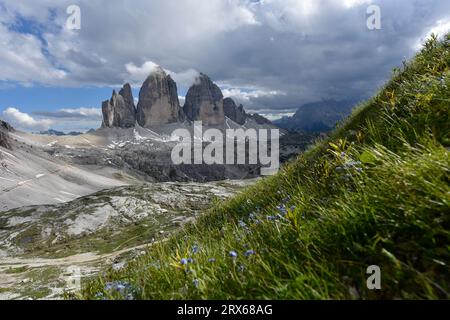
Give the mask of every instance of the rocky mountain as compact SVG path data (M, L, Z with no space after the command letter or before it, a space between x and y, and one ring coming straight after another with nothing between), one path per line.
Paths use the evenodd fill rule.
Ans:
M285 117L272 123L282 128L290 130L299 130L309 132L318 132L329 131L334 128L337 123L351 114L352 109L355 104L355 101L343 101L327 100L306 104L300 107L292 117Z
M84 134L81 132L77 132L73 131L68 133L64 133L64 132L52 129L50 129L45 131L41 131L38 133L42 135L59 136L67 136L65 135L72 136L76 136Z
M118 94L114 89L111 99L103 102L102 104L103 122L102 127L117 127L126 128L133 127L136 122L136 110L132 94L131 87L129 84L125 84Z
M255 121L257 124L262 125L273 125L273 123L271 121L264 117L256 113L252 114L247 116Z
M240 125L244 125L248 120L253 120L256 124L261 125L272 125L272 122L264 117L256 113L252 114L246 113L242 104L237 106L233 99L228 97L224 99L224 110L225 116Z
M190 87L186 96L186 101L183 109L188 119L192 121L202 121L204 125L214 125L223 124L225 121L224 106L223 95L219 87L211 81L209 77L204 74L200 74L195 84Z
M141 127L147 127L157 125L162 125L182 121L185 119L179 103L176 83L172 79L162 68L159 68L147 77L141 88L139 95L139 102L137 108L137 121Z
M7 149L11 149L8 132L10 132L14 131L13 127L8 124L8 123L1 120L0 121L0 147L6 148Z
M103 118L103 127L113 127L126 128L135 127L135 123L144 128L150 128L183 122L201 121L207 126L224 125L227 117L239 125L244 125L250 119L254 125L273 125L269 120L260 115L246 113L242 104L237 106L232 98L224 98L221 90L206 74L200 74L193 85L189 89L187 93L184 106L180 107L176 83L160 66L158 68L147 77L140 90L137 108L134 107L134 102L130 85L126 84L118 94L114 91L111 99L102 104Z
M245 124L246 119L247 115L242 104L241 103L238 107L232 98L226 98L223 100L223 104L225 116L237 123L241 125Z

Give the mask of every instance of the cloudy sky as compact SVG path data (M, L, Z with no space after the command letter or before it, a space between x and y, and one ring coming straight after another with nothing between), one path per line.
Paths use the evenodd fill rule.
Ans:
M220 85L226 96L230 96L243 103L247 110L259 112L272 118L294 112L299 105L324 99L363 99L371 95L389 78L392 68L401 64L402 60L409 58L420 48L420 43L432 32L444 33L450 29L450 0L200 0L25 0L0 0L0 118L5 118L19 128L35 131L51 127L67 131L97 128L101 121L100 102L109 98L112 90L127 82L132 83L137 97L140 84L155 65L160 65L171 73L179 85L179 95L183 97L197 72L204 72ZM381 14L381 29L371 30L367 27L368 7L377 4ZM67 29L68 11L70 5L76 5L81 9L80 30Z

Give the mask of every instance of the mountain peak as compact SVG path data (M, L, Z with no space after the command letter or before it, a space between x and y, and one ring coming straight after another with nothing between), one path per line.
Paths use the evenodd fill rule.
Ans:
M206 125L216 125L225 123L225 118L223 104L223 95L220 89L207 75L200 73L198 80L189 89L186 96L186 101L183 109L188 119L192 121L196 121L201 120Z
M139 97L139 102L137 108L137 122L144 127L166 124L185 120L181 110L178 98L177 86L175 82L161 67L159 67L147 77L140 90Z
M102 103L103 122L102 127L119 127L126 128L134 126L136 121L136 110L132 93L130 84L125 84L119 92L118 95L114 89L110 100L107 100Z

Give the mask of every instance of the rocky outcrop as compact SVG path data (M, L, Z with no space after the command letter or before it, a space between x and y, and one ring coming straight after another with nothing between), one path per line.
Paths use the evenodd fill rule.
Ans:
M232 120L240 125L244 125L249 118L260 125L272 125L272 122L266 118L256 113L252 114L248 114L244 109L243 105L241 103L238 107L232 98L224 98L224 110L225 116Z
M11 149L11 144L10 144L8 132L12 132L14 131L13 127L8 124L8 123L1 120L0 121L0 147L6 148L7 149Z
M245 125L246 121L250 119L261 125L271 125L270 121L259 115L246 113L242 104L237 106L232 98L224 98L221 89L204 74L200 73L195 82L187 91L184 108L180 107L176 82L159 66L158 68L147 77L140 90L137 108L135 106L131 86L127 83L117 94L114 90L111 99L102 103L103 120L102 127L118 127L125 128L134 127L137 123L143 127L149 127L162 126L167 124L184 122L186 119L192 121L202 121L204 126L224 125L226 117L240 125Z
M225 121L223 102L223 96L219 87L211 81L209 77L201 73L195 84L190 87L186 96L186 101L183 109L188 119L192 121L202 121L204 125L216 125L223 124Z
M246 116L254 120L257 124L262 125L272 125L273 123L269 120L263 116L260 115L256 113L249 115Z
M111 99L103 102L102 104L103 122L103 127L116 127L127 128L135 126L136 118L136 110L130 84L125 84L118 95L114 89Z
M176 83L172 79L162 68L159 68L147 78L141 88L139 96L139 102L137 108L137 122L143 127L147 127L157 125L162 125L175 122L184 121L184 115L180 106L178 96Z
M242 104L238 106L236 104L232 98L225 98L224 101L224 110L225 116L237 123L241 125L245 124L247 117L247 115Z

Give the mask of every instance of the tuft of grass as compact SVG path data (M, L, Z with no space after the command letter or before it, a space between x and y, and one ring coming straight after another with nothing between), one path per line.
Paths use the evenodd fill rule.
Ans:
M440 42L434 37L426 43L416 58L395 71L393 77L375 97L357 107L351 117L332 133L329 139L320 142L283 168L278 175L263 180L227 201L217 204L195 222L173 236L166 242L157 244L120 271L108 270L101 276L86 283L77 298L94 299L409 299L450 298L450 207L449 169L450 97L450 35ZM381 267L382 290L368 290L366 269L370 264ZM126 292L114 289L119 282L127 288Z

